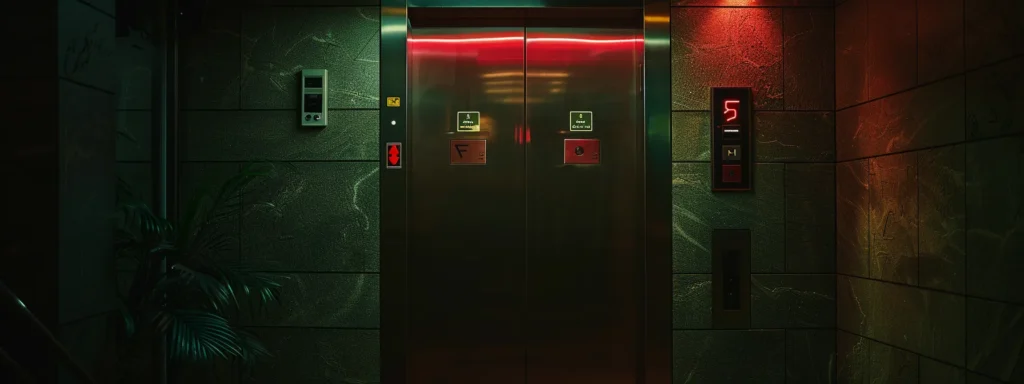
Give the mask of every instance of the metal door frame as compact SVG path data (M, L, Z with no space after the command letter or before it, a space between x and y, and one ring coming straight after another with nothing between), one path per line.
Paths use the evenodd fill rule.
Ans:
M643 383L666 384L671 382L672 355L671 248L671 115L670 99L671 67L669 26L670 20L668 0L593 0L583 3L573 0L381 0L380 17L380 91L379 144L381 148L380 203L380 377L383 384L406 383L406 340L408 332L407 294L408 216L408 174L406 168L388 169L384 145L390 142L407 142L408 61L406 44L409 30L408 9L420 7L479 8L485 7L518 8L566 7L618 7L643 8L644 23L643 96L645 143L645 157L643 179L645 224L646 228L644 321L645 331L639 373ZM386 100L390 97L400 97L400 106L388 108Z

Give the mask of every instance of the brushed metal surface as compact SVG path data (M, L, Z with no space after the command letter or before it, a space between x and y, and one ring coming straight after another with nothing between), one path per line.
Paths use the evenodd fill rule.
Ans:
M525 300L523 287L525 267L525 182L524 149L515 132L524 119L524 28L413 28L408 42L410 95L409 114L410 137L406 152L409 175L409 229L408 282L409 328L408 383L524 383L524 330L522 318ZM487 164L475 166L450 165L450 140L474 140L487 140ZM479 111L480 131L459 132L460 111Z
M642 111L641 96L642 31L638 29L556 28L528 28L526 51L527 94L526 122L533 138L527 147L528 241L527 281L529 346L527 353L527 383L635 383L642 330L639 309L642 305L643 228L642 179L637 166L642 163ZM600 164L563 164L564 139L596 139L600 141ZM569 111L592 111L593 132L570 132Z
M407 45L409 54L409 138L405 150L409 187L407 290L408 319L406 383L635 383L644 381L646 336L644 183L643 32L637 20L635 28L568 28L551 19L519 21L524 27L482 27L478 19L471 27L439 27L436 21L421 29L413 22ZM600 140L599 164L563 164L565 139ZM486 140L486 163L469 166L453 164L452 140ZM592 131L570 131L569 111L592 111ZM459 111L480 111L480 132L460 132ZM501 18L499 25L515 24Z

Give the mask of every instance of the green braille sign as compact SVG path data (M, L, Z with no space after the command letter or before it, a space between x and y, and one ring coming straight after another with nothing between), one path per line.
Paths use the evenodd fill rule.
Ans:
M569 131L593 131L593 116L592 111L570 111Z
M476 111L459 111L457 118L457 132L480 132L480 112Z

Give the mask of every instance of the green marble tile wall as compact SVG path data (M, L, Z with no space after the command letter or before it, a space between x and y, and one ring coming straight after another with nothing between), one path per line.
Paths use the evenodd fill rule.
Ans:
M195 186L220 180L236 172L245 162L265 160L288 162L296 167L257 191L274 205L240 212L236 231L239 239L230 256L258 265L260 270L288 275L280 306L246 323L268 346L275 356L251 372L238 372L227 367L187 373L187 380L250 383L379 382L379 200L377 160L379 80L379 10L377 1L327 0L279 1L261 0L211 2L200 23L183 29L180 42L181 128L181 199L188 199ZM298 124L298 72L304 68L326 68L330 71L329 128L303 129Z
M835 139L833 38L833 0L783 0L759 2L757 7L736 6L720 7L721 1L676 1L671 13L673 194L673 383L827 383L835 381L835 212L834 184ZM710 90L711 86L744 86L753 88L755 104L755 164L753 192L740 193L710 193ZM712 321L711 233L716 229L747 228L752 234L751 325L749 330L715 330Z
M113 65L116 61L114 2L107 0L60 0L56 2L58 26L56 52L58 87L58 114L59 200L49 204L57 204L59 213L57 271L58 325L52 331L83 367L99 380L108 380L114 353L113 334L109 326L110 316L118 306L113 281L115 275L112 264L113 246L113 223L109 218L114 211L116 178L115 109L119 100L118 79ZM64 369L58 369L58 382L65 383L75 382Z
M1024 383L1021 349L1024 345L1024 327L1019 319L1024 315L1024 215L1024 120L1016 115L1024 104L1024 29L1019 21L1024 15L1024 4L1011 0L964 1L960 0L845 0L836 6L836 116L837 294L838 362L840 383Z

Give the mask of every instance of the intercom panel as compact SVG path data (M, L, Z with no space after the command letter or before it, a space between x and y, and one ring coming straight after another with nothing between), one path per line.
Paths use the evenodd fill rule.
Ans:
M303 69L301 75L301 107L300 119L302 126L327 127L328 89L328 75L326 69Z

